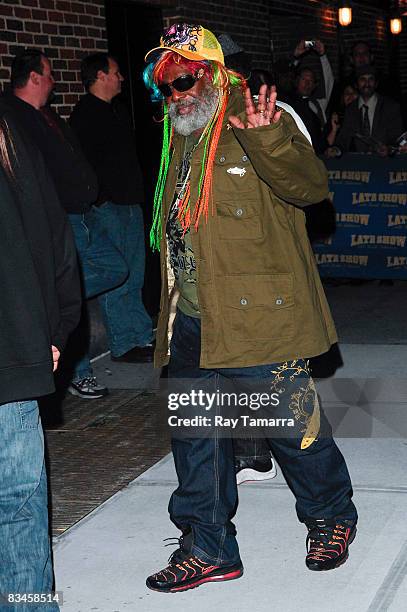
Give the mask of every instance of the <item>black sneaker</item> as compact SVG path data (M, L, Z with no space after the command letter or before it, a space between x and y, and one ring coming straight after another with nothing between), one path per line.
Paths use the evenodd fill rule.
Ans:
M144 346L136 346L125 353L119 356L115 356L111 355L111 360L116 362L133 363L149 363L154 361L155 342L148 344Z
M169 559L169 565L165 568L157 573L148 577L146 581L146 585L149 589L161 592L180 592L195 588L207 582L215 582L233 580L243 576L243 567L240 562L236 564L228 566L217 566L199 559L200 558L184 549L182 536L180 540L181 547L172 554Z
M92 376L71 382L67 390L73 395L80 397L84 399L95 399L100 398L106 396L109 392L107 388L97 383L96 377Z
M275 463L270 453L268 456L260 457L251 457L247 458L239 457L235 457L235 464L236 480L238 485L247 481L260 481L273 478L276 476L277 472Z
M334 569L344 563L348 557L348 547L353 540L356 534L356 524L351 524L347 521L331 523L322 519L312 524L307 524L308 532L306 543L307 549L306 564L309 569L315 571L321 571Z

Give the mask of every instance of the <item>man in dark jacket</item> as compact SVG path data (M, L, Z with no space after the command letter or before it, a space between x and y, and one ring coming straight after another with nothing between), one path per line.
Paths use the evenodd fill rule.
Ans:
M34 49L26 49L14 59L11 71L11 83L13 94L6 97L6 101L21 128L36 144L42 153L49 172L53 181L60 201L68 215L73 231L82 272L83 288L86 299L95 296L124 282L128 274L126 263L113 244L98 234L96 230L90 232L86 219L86 214L97 197L97 178L82 152L75 135L66 123L47 104L54 85L50 62L42 52ZM69 391L74 394L86 399L98 398L107 394L107 389L98 383L92 373L88 351L75 362L75 368Z
M363 40L356 40L352 45L349 55L349 64L344 66L344 80L352 82L356 80L356 73L360 66L372 65L377 69L375 61L375 54L372 46L370 42ZM378 84L377 89L378 93L398 101L402 100L402 95L400 87L400 82L394 62L390 65L391 73L383 73L383 71L377 71L377 78Z
M142 289L144 282L145 254L143 218L141 204L144 199L143 183L131 123L126 109L116 98L120 92L123 79L116 61L106 53L97 53L83 59L81 68L83 85L88 93L76 105L70 119L70 124L76 133L87 158L97 174L99 185L97 206L93 207L87 217L91 228L104 234L116 247L127 263L129 275L125 283L99 297L108 336L112 359L116 361L133 362L147 362L153 360L152 331L152 322L142 302Z
M294 51L294 65L297 70L295 85L295 90L286 100L300 116L304 122L311 137L314 148L318 155L322 155L328 146L326 138L327 109L331 96L334 83L334 76L326 53L324 44L320 40L310 41L300 40ZM300 63L306 54L313 50L319 56L323 83L323 95L317 93L319 90L316 73L309 65Z
M47 492L43 434L36 398L54 392L53 370L57 368L59 356L65 345L68 335L76 327L80 314L80 289L75 247L70 226L58 199L39 152L19 135L7 110L0 105L0 284L2 291L0 303L0 475L0 601L8 605L13 595L42 594L42 611L53 612L59 610L56 596L52 593L53 577L48 528ZM9 608L25 611L33 608L22 603L15 606L11 603Z
M344 120L336 141L337 145L345 152L351 151L363 153L374 152L386 157L389 152L389 145L394 144L403 131L403 125L399 103L376 92L378 83L376 68L370 65L356 67L356 84L359 94L358 98L346 107Z

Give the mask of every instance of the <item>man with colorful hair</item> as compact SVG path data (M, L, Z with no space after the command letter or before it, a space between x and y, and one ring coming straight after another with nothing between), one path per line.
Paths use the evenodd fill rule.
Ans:
M220 398L219 389L231 386L251 398L266 390L274 400L261 412L283 426L261 429L257 435L265 435L295 497L298 519L308 527L306 566L312 570L333 569L345 561L356 531L357 513L352 501L352 488L345 461L332 438L330 427L320 409L307 358L324 353L337 338L306 232L303 207L327 197L327 174L309 143L287 111L276 105L276 91L262 85L256 105L241 75L225 68L221 47L213 33L198 25L176 24L164 33L160 46L147 53L146 82L164 97L163 153L156 192L151 246L160 250L163 281L155 357L156 367L169 362L169 377L190 394L192 415L193 393L200 386L213 391L212 397ZM225 407L218 404L199 413L208 415L208 434L190 428L173 434L172 447L179 484L169 503L170 518L182 533L177 550L170 557L168 566L147 579L147 587L162 592L184 591L210 581L232 580L243 574L233 519L238 504L231 434L227 427L216 427L217 422L227 424ZM168 321L169 309L167 253L172 267L179 298L168 360ZM243 424L250 422L250 413L238 417Z

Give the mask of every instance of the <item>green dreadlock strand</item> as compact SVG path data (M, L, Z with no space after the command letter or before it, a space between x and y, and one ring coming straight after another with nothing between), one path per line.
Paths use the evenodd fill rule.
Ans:
M233 72L229 71L229 81L231 86L236 87L240 87L242 84L242 80L241 75L235 75Z
M166 179L170 162L171 151L172 131L166 105L164 105L163 141L160 165L159 173L155 190L153 210L153 220L150 232L150 245L153 251L160 250L160 246L162 234L161 219L162 202Z

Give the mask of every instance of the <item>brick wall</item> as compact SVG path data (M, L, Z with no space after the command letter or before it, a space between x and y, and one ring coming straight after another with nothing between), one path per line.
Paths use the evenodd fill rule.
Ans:
M188 23L199 23L206 26L216 33L228 32L237 41L256 59L256 65L260 67L268 67L270 63L270 42L269 5L269 0L211 0L177 1L174 6L163 9L164 22L166 26L178 20L182 20Z
M0 0L0 82L4 85L9 81L9 68L13 56L23 47L35 47L45 51L51 61L56 81L56 104L60 113L65 116L69 113L71 107L75 104L83 90L80 80L80 61L83 56L94 51L103 51L107 49L104 9L104 0L78 0L74 1L58 0Z
M388 33L385 8L380 0L353 0L353 23L347 28L337 29L337 13L332 1L292 0L188 0L132 0L136 4L149 4L162 7L165 25L181 20L194 23L201 23L218 33L227 31L251 54L255 67L271 68L271 61L290 54L299 39L318 37L325 43L334 71L338 72L340 45L346 53L356 39L375 40L377 64L387 73L392 57L391 52L399 47L399 73L403 90L407 95L407 17L403 19L404 30L395 42ZM89 52L107 49L104 0L0 0L0 84L8 81L11 58L22 46L34 46L44 49L51 60L57 81L57 104L62 115L67 115L83 90L79 78L79 65L81 57Z

